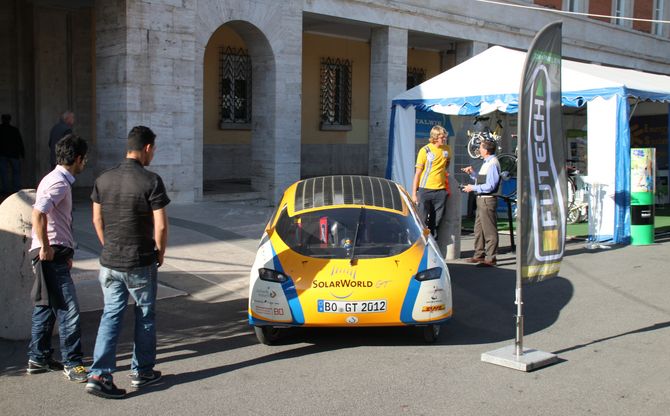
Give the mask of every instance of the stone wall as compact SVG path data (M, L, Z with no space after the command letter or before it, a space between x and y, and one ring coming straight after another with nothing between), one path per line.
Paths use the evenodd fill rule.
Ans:
M352 174L359 175L368 175L368 169L367 165L368 157L368 146L365 144L303 144L301 147L301 177L305 178L310 177L326 175Z
M194 87L195 35L195 2L147 1L128 0L119 2L96 1L96 32L98 45L96 49L97 91L98 172L114 165L125 155L125 140L130 129L137 125L149 126L157 135L157 152L150 168L162 176L172 199L176 201L192 201L197 191L194 172L195 148L194 122L196 113Z
M92 31L92 9L87 7L69 9L58 7L39 6L34 9L35 74L34 72L36 122L35 149L36 167L38 180L50 171L48 139L50 130L65 110L73 110L77 116L73 131L93 143L95 139L93 124L93 104ZM77 180L77 186L92 184L93 172L89 170L84 172ZM91 145L92 153L95 147Z
M202 176L208 180L250 179L252 168L251 161L251 146L242 144L221 144L204 145L203 160L204 167Z

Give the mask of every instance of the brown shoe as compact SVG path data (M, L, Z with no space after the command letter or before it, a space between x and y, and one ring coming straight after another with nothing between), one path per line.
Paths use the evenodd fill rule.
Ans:
M477 266L486 267L495 267L497 263L496 259L490 260L491 261L483 259L479 264L478 262Z
M466 262L471 263L480 263L485 262L485 258L483 257L473 257L466 259Z

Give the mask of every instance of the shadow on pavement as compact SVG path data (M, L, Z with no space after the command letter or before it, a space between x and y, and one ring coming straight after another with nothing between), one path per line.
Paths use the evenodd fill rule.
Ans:
M516 308L515 302L516 271L502 268L481 268L468 264L450 264L454 301L454 317L448 327L442 342L454 345L495 343L506 340L513 340L515 336L515 320ZM561 310L569 302L573 295L573 286L567 279L557 277L546 281L523 286L523 293L525 324L525 334L529 334L548 328L557 320Z
M613 339L630 335L637 334L654 331L661 329L670 328L670 320L665 322L659 323L645 327L615 335L594 340L588 343L576 345L571 347L566 348L553 352L555 354L561 354L566 352L575 350L579 349L603 342Z
M247 323L247 299L239 299L215 303L210 303L199 301L190 296L160 300L157 304L157 321L158 337L157 346L158 366L162 363L202 356L214 353L248 346L257 343ZM0 367L0 375L24 375L27 362L26 354L28 341L12 341L0 340L0 349L3 358ZM82 341L85 365L90 366L99 322L102 310L81 313ZM122 329L117 348L117 361L129 360L132 356L133 344L134 315L133 306L129 305L124 316ZM52 347L58 350L59 340L57 334L52 339ZM118 366L118 371L130 370L128 364ZM60 358L60 353L54 352L54 358Z

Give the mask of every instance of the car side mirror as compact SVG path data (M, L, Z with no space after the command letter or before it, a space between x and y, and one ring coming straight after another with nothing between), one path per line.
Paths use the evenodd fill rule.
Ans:
M427 238L431 233L430 229L426 227L424 228L423 228L422 232L423 236Z

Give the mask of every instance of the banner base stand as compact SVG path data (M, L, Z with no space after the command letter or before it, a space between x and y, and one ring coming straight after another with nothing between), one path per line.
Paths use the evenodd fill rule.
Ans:
M519 356L516 355L516 348L514 344L510 346L505 347L492 351L481 354L481 361L490 363L518 370L528 372L546 366L553 364L559 360L557 355L533 349L523 348L523 354Z

